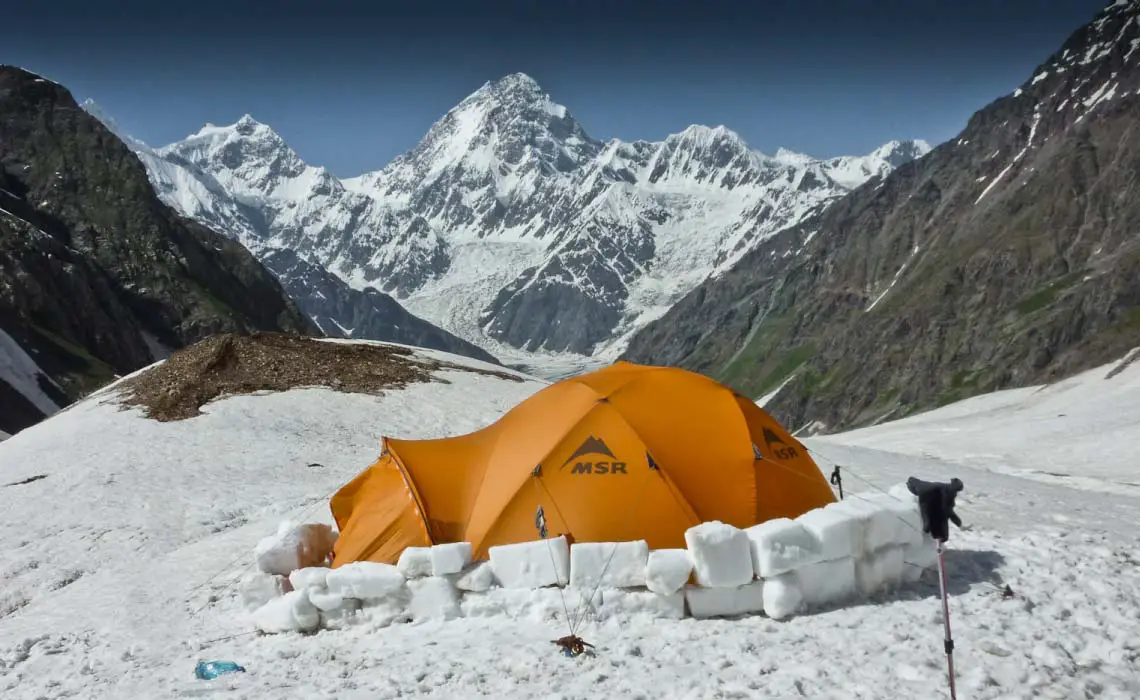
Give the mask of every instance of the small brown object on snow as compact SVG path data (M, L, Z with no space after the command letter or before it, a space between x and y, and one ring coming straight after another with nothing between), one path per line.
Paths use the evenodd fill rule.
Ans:
M586 646L593 650L594 646L575 635L568 635L552 641L553 643L559 645L568 655L577 656L585 652Z

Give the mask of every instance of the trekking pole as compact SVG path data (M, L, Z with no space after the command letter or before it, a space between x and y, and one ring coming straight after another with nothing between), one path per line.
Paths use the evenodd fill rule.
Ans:
M944 644L947 661L950 692L951 700L956 700L954 667L953 666L953 651L954 645L951 633L949 617L946 576L945 569L943 540L936 540L936 549L938 557L938 563L940 578L940 589L943 612L943 618L945 635Z
M830 477L830 483L838 488L840 500L843 500L844 495L843 494L842 478L840 472L840 465L836 464Z
M907 482L908 489L918 497L924 532L930 534L935 541L939 572L940 588L945 636L944 643L947 665L951 700L956 700L955 678L953 664L953 651L954 645L951 633L949 618L947 580L944 555L945 551L944 545L949 536L949 521L959 527L963 525L954 510L954 504L957 493L963 489L963 483L955 477L948 483L927 482L911 477Z

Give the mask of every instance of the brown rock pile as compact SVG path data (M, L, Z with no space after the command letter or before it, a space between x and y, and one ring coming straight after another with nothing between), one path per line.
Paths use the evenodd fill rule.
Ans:
M504 372L480 369L416 356L415 350L387 345L335 343L282 333L255 333L250 335L219 334L176 352L163 364L123 383L118 387L122 405L145 407L147 416L160 421L181 420L199 415L201 406L218 397L267 391L282 391L302 387L326 387L348 393L380 394L386 389L401 389L414 382L443 381L433 374L442 369L474 372L512 381L523 381L518 376Z

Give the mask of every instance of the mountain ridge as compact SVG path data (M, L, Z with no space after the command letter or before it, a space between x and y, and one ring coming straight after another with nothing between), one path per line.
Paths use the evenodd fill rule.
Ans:
M323 167L308 166L272 129L246 114L230 127L208 124L180 144L202 144L233 131L246 136L258 136L257 144L273 156L278 167L249 174L255 184L237 177L224 181L195 166L191 159L165 148L154 149L141 141L121 132L115 120L104 112L93 99L87 99L82 106L126 142L145 165L152 184L160 198L188 216L223 232L251 250L275 275L300 308L328 336L404 343L452 352L494 363L499 361L488 352L412 314L387 295L372 289L355 290L312 260L265 240L262 234L264 212L259 210L258 187L272 189L291 183L288 175L308 181L315 191L333 191L339 186ZM245 154L237 153L236 161L247 161Z
M191 186L165 174L163 162L150 165L157 187L186 213L228 228L254 251L286 248L333 273L357 291L372 287L391 295L409 311L501 357L551 353L603 358L616 356L628 336L709 275L727 268L759 240L798 221L857 186L930 149L923 141L891 142L864 156L818 159L783 152L783 159L756 152L727 127L692 126L661 141L601 141L590 136L567 108L557 103L528 76L518 73L485 83L441 117L417 145L381 169L343 180L303 163L273 131L247 116L226 127L208 126L185 139L154 150L162 160L194 166L239 199L239 207L221 207L209 200L210 185Z
M1140 245L1135 233L1140 217L1133 198L1140 161L1140 141L1132 126L1140 113L1140 2L1112 4L1075 32L1016 89L977 111L958 136L901 166L873 186L858 189L820 213L764 242L728 273L699 286L631 342L625 359L677 364L716 376L755 396L776 392L766 405L783 421L808 430L832 431L869 424L980 393L1059 378L1122 355L1140 342Z

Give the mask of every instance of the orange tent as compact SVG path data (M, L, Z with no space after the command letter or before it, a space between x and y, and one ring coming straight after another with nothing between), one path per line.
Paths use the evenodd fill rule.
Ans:
M490 546L540 538L536 522L544 519L549 537L565 533L571 541L625 541L645 539L651 548L684 547L684 530L703 521L718 520L743 528L775 517L793 517L835 500L829 485L803 446L753 401L706 377L684 370L619 362L603 369L564 380L540 390L484 429L457 437L429 440L384 439L380 459L332 496L331 509L341 532L334 551L334 567L358 560L394 563L406 547L468 540L477 559L485 557Z

